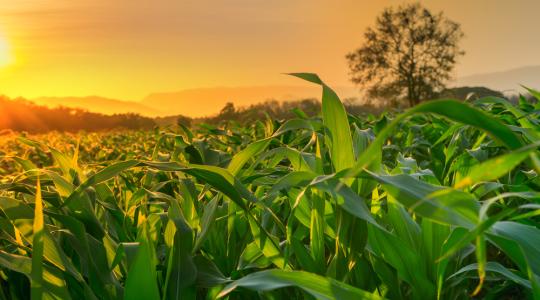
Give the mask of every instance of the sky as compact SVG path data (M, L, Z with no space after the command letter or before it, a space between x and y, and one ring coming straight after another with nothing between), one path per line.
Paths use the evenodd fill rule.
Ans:
M128 100L140 100L150 93L173 91L190 88L277 85L297 85L302 83L281 73L289 72L316 72L330 85L351 87L345 55L362 44L364 30L374 23L376 17L384 7L398 5L405 2L382 0L122 0L0 0L0 93L11 97L70 96L97 95ZM454 0L450 1L427 0L421 2L433 11L443 11L447 17L461 24L466 35L461 44L466 53L460 60L455 71L456 77L540 64L540 36L536 20L540 7L540 1L532 0Z

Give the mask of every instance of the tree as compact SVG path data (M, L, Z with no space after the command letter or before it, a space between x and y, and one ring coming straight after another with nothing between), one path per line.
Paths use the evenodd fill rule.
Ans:
M187 127L191 127L192 125L192 118L186 116L180 115L178 115L176 119L176 124L179 125Z
M223 119L231 119L235 116L236 112L236 109L233 103L231 102L227 102L226 104L221 110L219 114L219 117Z
M460 25L444 17L442 12L434 14L417 2L396 8L386 8L377 19L374 28L368 28L364 35L365 41L363 46L346 56L349 64L352 81L366 90L367 96L385 100L407 100L410 106L416 105L422 100L428 99L444 89L446 81L450 79L457 57L465 53L458 48L458 43L463 36Z

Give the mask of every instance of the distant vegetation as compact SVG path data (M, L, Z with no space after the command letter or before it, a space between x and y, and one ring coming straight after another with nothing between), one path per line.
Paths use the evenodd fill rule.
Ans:
M64 131L68 132L87 131L100 131L116 129L125 129L134 130L151 129L157 126L182 125L188 127L196 126L204 123L214 125L218 125L230 122L236 122L244 125L268 118L280 120L286 120L298 117L312 117L321 112L321 102L317 99L311 98L292 101L282 101L270 100L248 106L237 107L231 102L227 103L217 115L200 118L193 118L181 115L151 118L132 113L108 115L91 112L78 108L58 107L54 108L38 105L23 99L17 99L13 100L0 96L0 130L25 131L31 133L40 133L52 131ZM491 96L503 98L505 96L500 92L484 87L457 87L445 89L435 96L439 98L449 98L461 100L481 98ZM344 105L349 113L355 116L378 115L387 110L391 110L397 108L392 106L384 106L380 103L366 102L362 103L355 98L344 99ZM514 103L518 103L520 96L511 96L509 100ZM529 96L525 97L527 102L536 102Z
M320 101L313 99L279 102L274 100L252 105L245 107L235 107L233 103L227 103L217 115L201 118L192 118L180 115L153 118L145 117L133 113L108 115L86 111L82 109L62 107L53 108L37 105L23 99L12 100L5 97L0 97L0 130L5 129L35 133L39 133L51 131L61 131L76 132L81 130L90 131L100 131L120 128L137 130L144 129L151 129L156 126L163 126L181 124L188 127L201 123L220 124L224 122L234 121L244 124L258 120L263 120L268 116L272 118L281 120L294 118L300 110L307 116L315 116L320 110ZM383 108L368 104L358 104L352 98L345 102L348 109L352 114L373 113L380 113Z
M278 102L273 100L251 105L246 107L235 107L232 102L226 104L218 115L210 117L194 119L194 123L203 123L218 124L229 121L236 121L242 124L247 124L259 120L263 120L268 117L274 119L284 120L298 117L300 114L308 116L314 116L321 112L321 102L316 99L305 99L303 100ZM376 114L381 113L385 108L368 103L368 104L359 103L353 98L350 99L345 99L345 105L350 113L354 115L367 114Z
M10 129L16 131L25 131L33 133L38 133L52 131L63 131L74 132L82 130L91 131L98 131L116 128L135 129L150 129L154 127L155 123L153 119L135 114L125 114L107 115L85 111L84 109L62 107L52 108L37 105L31 102L21 99L12 100L5 97L0 97L0 130L5 129Z

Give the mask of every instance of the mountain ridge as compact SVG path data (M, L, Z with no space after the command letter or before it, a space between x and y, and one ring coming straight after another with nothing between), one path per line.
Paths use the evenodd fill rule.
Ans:
M286 101L310 98L320 98L321 90L318 85L309 85L302 86L282 86L278 85L256 86L224 87L215 87L188 89L170 92L151 93L140 102L146 105L155 105L158 107L167 107L168 111L193 117L202 117L217 114L224 107L227 102L232 102L237 106L247 106L269 100ZM358 96L356 88L352 87L339 87L335 90L342 99Z
M53 108L59 106L63 106L73 108L81 108L93 112L101 113L109 115L127 113L136 113L144 116L155 117L163 114L163 112L159 110L136 101L129 101L110 98L99 96L92 96L74 97L66 96L64 97L42 97L30 99L31 102Z
M514 93L525 90L519 85L523 85L531 88L540 89L540 65L533 65L492 72L479 73L461 77L454 82L453 86L483 86L506 93Z
M242 86L229 87L225 86L182 89L175 91L150 93L139 101L129 101L99 96L73 97L41 97L29 100L35 103L51 107L62 106L85 109L89 111L107 114L134 113L150 117L163 117L177 115L183 115L191 117L204 117L217 114L224 107L227 102L232 102L237 106L245 106L270 100L284 101L311 98L320 98L320 86L307 84L305 85L276 85ZM524 91L519 84L536 89L540 89L540 66L532 65L506 70L481 73L460 77L449 85L449 87L461 87L468 86L485 87L495 90L514 94L518 91ZM350 86L338 86L335 90L342 99L360 96L357 88Z

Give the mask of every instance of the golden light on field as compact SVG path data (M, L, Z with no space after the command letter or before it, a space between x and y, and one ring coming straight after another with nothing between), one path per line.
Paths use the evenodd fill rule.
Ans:
M0 68L5 67L13 63L13 57L10 51L10 46L7 39L4 35L0 33Z

